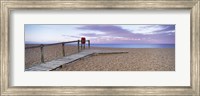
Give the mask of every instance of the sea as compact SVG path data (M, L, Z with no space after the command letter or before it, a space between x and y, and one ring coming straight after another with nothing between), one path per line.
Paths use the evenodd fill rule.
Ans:
M115 48L175 48L175 44L90 44L91 47L100 47ZM75 46L77 46L77 44L73 43L68 44L70 43L64 45L66 45L66 46L70 45ZM26 44L27 47L29 45L33 46L40 45L38 44ZM88 46L88 44L85 45Z
M89 46L96 47L100 47L115 48L175 48L175 44L92 44Z

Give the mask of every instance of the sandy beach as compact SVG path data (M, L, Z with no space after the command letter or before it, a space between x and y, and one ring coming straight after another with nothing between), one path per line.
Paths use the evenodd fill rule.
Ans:
M115 54L100 54L89 57L86 57L71 63L63 65L62 68L55 70L58 71L175 71L175 48L93 48L91 49L107 50L126 51L129 53ZM40 64L41 63L40 54L40 48L35 48L31 49L26 49L25 60L26 68L32 66L36 64ZM61 45L52 45L54 46L49 46L44 48L44 57L45 61L50 61L62 57L62 49ZM65 46L65 52L66 56L79 52L76 46Z
M94 48L96 49L107 50L126 51L129 53L115 54L99 54L95 56L87 57L83 59L79 60L69 64L64 65L62 68L57 70L58 71L175 71L175 48Z

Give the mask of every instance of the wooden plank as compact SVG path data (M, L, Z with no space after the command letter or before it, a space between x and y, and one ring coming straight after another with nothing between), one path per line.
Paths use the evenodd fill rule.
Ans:
M90 56L94 54L111 54L122 53L126 53L128 52L118 51L111 51L99 50L95 50L89 49L91 50L84 50L78 53L68 56L55 60L49 61L51 62L47 62L40 64L38 64L30 68L25 69L25 71L49 71L57 68L65 64L67 64L75 61L85 57Z
M78 40L74 41L63 42L50 44L42 44L42 45L47 46L58 45L64 43L71 43L78 42ZM25 49L36 48L40 47L41 45L36 46L26 47L25 48Z
M127 53L129 52L123 51L101 51L99 52L95 52L98 54L116 54Z
M25 49L37 48L38 48L42 45L37 45L37 46L25 47Z
M30 68L25 69L25 71L47 71L51 69L51 68L41 66L41 63L40 65L34 66Z

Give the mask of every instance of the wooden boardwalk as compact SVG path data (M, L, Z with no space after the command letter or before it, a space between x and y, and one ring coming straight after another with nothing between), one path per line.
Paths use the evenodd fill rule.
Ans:
M60 67L65 64L67 64L75 61L85 57L90 56L97 54L116 54L123 53L127 53L129 52L117 51L101 50L88 49L86 50L82 50L81 52L74 54L58 59L43 63L39 64L36 64L36 65L29 68L26 68L25 71L50 71Z

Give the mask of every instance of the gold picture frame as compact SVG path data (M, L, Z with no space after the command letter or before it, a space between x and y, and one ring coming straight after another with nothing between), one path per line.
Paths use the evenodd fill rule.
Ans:
M1 45L0 50L0 75L1 84L0 93L2 95L17 95L21 96L32 95L72 95L126 95L177 95L184 96L182 95L193 96L199 96L200 94L200 36L200 0L157 0L153 1L145 0L146 1L138 0L122 0L124 1L116 0L59 0L0 0L0 5L1 15L0 19L1 23L0 39ZM9 15L12 10L25 9L69 9L74 9L109 9L166 9L190 9L191 11L191 51L190 50L191 56L191 86L187 87L130 87L122 87L124 86L113 87L109 86L105 87L86 87L82 86L78 87L46 87L42 86L38 87L26 86L28 87L16 86L9 86L9 75L10 77L9 68L9 62L10 64L9 53Z

